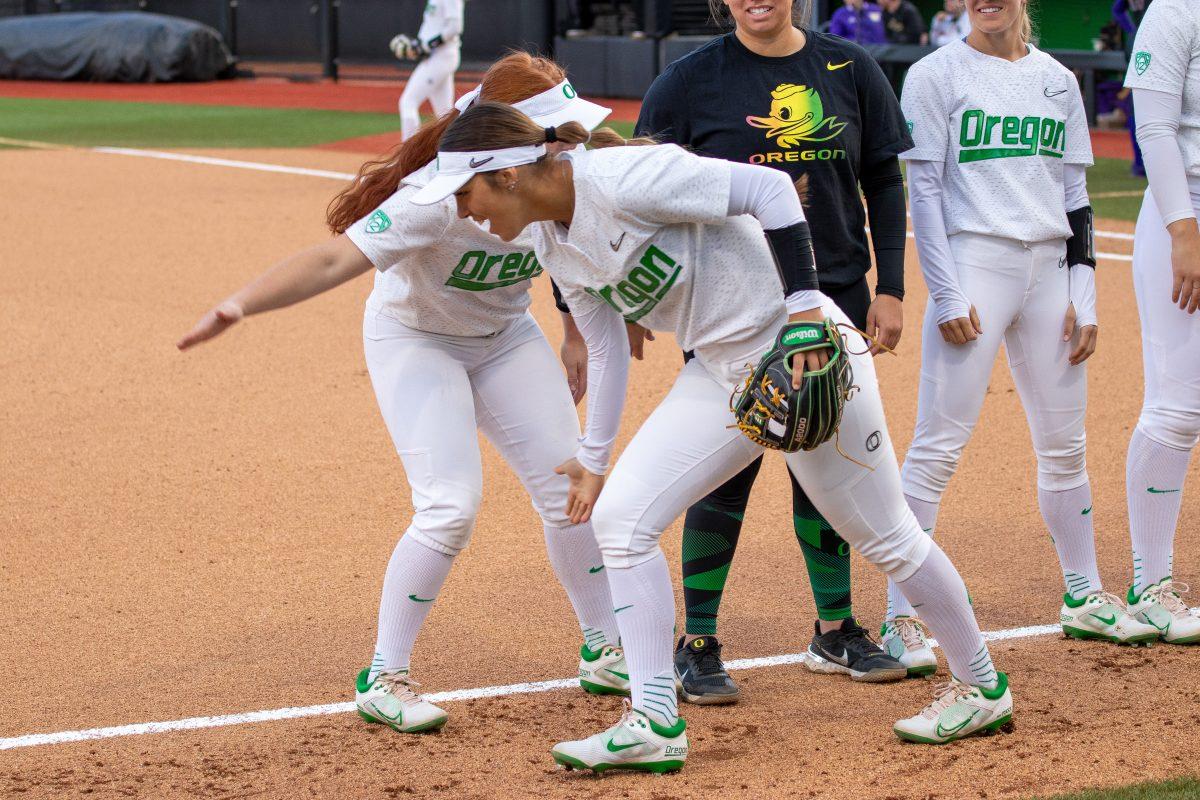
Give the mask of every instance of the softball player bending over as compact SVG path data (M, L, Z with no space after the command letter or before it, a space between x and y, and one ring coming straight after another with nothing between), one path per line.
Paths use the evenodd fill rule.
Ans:
M366 361L381 411L412 486L413 518L387 565L379 611L376 651L372 664L357 676L356 703L362 717L405 733L440 728L448 713L420 697L408 672L414 641L457 555L468 544L483 493L477 425L519 476L543 521L548 557L577 614L585 639L579 667L581 686L596 693L628 693L628 684L609 590L591 523L567 518L568 479L553 470L575 453L580 431L572 396L552 350L528 310L530 279L542 271L529 238L517 237L504 244L471 221L457 218L452 200L419 207L409 201L431 179L436 143L454 115L428 126L386 160L365 164L357 180L330 205L329 222L337 237L280 263L207 313L177 345L184 350L221 333L243 317L305 300L375 268L375 287L367 301L363 326ZM578 98L556 63L517 52L492 65L479 89L459 101L465 108L476 96L515 102L545 125L573 121L591 129L600 123L610 111Z
M402 142L414 135L420 126L419 108L425 100L429 100L435 115L440 118L450 111L454 100L454 75L461 62L461 37L463 30L465 0L428 0L416 39L400 34L390 41L390 49L398 59L419 62L410 75L399 101Z
M789 176L771 168L698 157L674 145L614 148L549 157L547 144L585 142L589 134L579 125L544 127L508 106L486 103L471 109L452 123L439 146L439 173L412 201L435 203L455 193L460 217L489 222L492 233L510 241L529 225L539 258L554 273L589 348L587 425L579 451L560 468L572 478L570 514L575 522L591 516L604 559L629 670L633 703L617 725L588 739L557 744L552 755L565 766L666 771L682 768L688 751L684 721L678 717L672 655L675 596L659 539L664 529L694 502L756 460L764 450L731 426L730 394L788 321L849 321L819 290L807 225ZM1006 725L1013 710L1006 677L994 670L958 573L943 552L922 532L903 499L868 346L853 330L846 337L858 393L846 405L840 431L841 456L835 443L785 456L789 467L822 514L866 558L896 579L910 599L922 603L957 678L928 708L894 726L901 738L938 743ZM667 396L634 436L605 486L609 457L623 406L628 362L622 317L653 330L672 331L683 348L695 352ZM819 348L797 356L796 368L818 369L827 352Z
M1097 336L1092 220L1085 179L1093 154L1081 95L1073 74L1030 44L1025 0L968 0L972 34L922 59L908 72L902 102L916 146L900 156L909 162L910 205L921 267L930 291L924 323L916 431L901 472L905 496L922 528L932 535L941 498L977 421L1000 343L1005 343L1011 370L1029 423L1038 463L1038 497L1041 513L1058 554L1066 585L1059 619L1065 635L1130 643L1152 640L1157 633L1129 616L1121 599L1103 591L1097 569L1092 522L1093 503L1085 461L1086 360L1094 350ZM890 583L887 629L898 631L910 653L927 652L928 646L903 591Z
M1127 494L1135 576L1126 598L1137 619L1154 625L1163 640L1178 644L1200 643L1200 617L1180 598L1189 588L1172 578L1172 550L1188 463L1200 433L1200 324L1195 315L1200 303L1200 229L1196 223L1200 205L1200 0L1155 0L1139 28L1125 85L1133 89L1137 130L1149 182L1136 226L1133 259L1134 283L1142 329L1145 382L1144 406L1127 450Z

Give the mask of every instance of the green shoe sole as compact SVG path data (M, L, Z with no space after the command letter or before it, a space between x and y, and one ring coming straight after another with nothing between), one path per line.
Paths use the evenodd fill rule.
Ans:
M385 720L378 719L358 709L357 712L362 719L371 724L380 724L385 725L395 731L401 733L413 733L430 732L439 730L445 725L448 720L448 715L433 720L423 725L407 729L403 729Z
M683 768L685 762L681 760L670 760L646 763L624 763L620 764L600 763L593 765L588 765L577 759L563 754L551 752L555 762L569 770L576 769L585 770L589 769L598 774L610 769L621 769L648 772L659 774L678 772Z
M936 745L942 745L974 736L988 736L998 733L1012 733L1015 729L1011 713L977 730L963 736L957 736L943 740L930 739L896 729L893 729L898 738L906 742Z
M1200 635L1190 637L1171 640L1159 637L1164 643L1178 645L1191 645L1200 644Z
M593 683L580 678L580 686L586 693L598 695L616 695L630 697L630 691L618 689L611 687Z
M1148 647L1159 638L1157 634L1146 634L1126 640L1122 640L1114 636L1110 636L1070 626L1062 626L1064 636L1080 640L1091 640L1104 641L1121 645L1128 645L1133 646L1144 645Z
M936 674L938 667L937 665L926 665L928 666L912 667L907 669L907 677L911 678L920 677L925 677Z

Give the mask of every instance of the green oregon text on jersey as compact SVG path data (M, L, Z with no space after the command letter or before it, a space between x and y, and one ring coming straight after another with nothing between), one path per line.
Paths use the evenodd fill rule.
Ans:
M960 130L958 164L994 159L1040 155L1062 159L1065 148L1066 122L1047 117L990 116L980 109L971 109L963 112Z
M621 281L614 286L604 286L597 289L589 287L584 289L588 294L601 300L621 314L629 322L636 322L647 314L662 300L672 287L682 271L682 266L656 246L650 244L639 260L639 264Z
M445 285L469 291L485 291L513 285L541 274L542 269L533 251L525 253L516 252L503 255L495 255L482 251L470 251L464 253ZM493 267L500 266L493 273Z

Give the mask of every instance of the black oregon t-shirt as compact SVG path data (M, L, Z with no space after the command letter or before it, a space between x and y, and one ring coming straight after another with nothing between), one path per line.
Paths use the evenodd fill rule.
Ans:
M878 65L863 48L839 37L805 29L806 43L800 51L788 57L766 57L751 52L730 32L671 64L653 83L643 102L636 132L690 148L701 155L770 166L787 171L794 181L808 174L809 188L805 211L812 232L821 288L836 289L855 284L868 272L871 262L865 228L865 215L858 183L862 165L874 165L913 147L898 100ZM903 296L903 286L889 286L881 275L879 290Z

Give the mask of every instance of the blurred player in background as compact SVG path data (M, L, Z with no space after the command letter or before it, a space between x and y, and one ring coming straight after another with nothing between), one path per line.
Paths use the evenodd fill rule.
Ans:
M419 108L425 100L429 100L435 115L440 118L450 111L454 100L454 75L461 61L461 39L464 23L464 0L428 0L420 28L415 39L401 33L391 40L390 48L398 59L419 62L411 74L399 100L402 141L410 138L420 127Z

